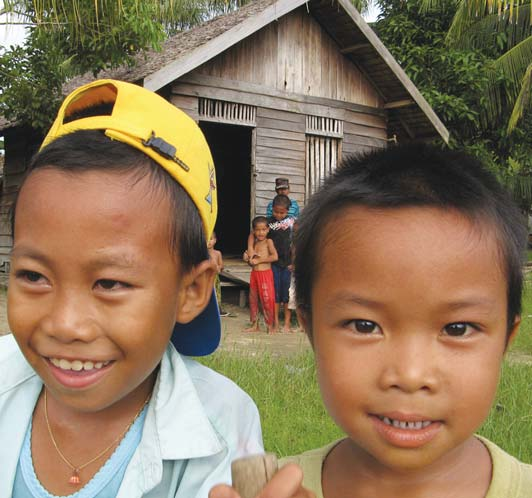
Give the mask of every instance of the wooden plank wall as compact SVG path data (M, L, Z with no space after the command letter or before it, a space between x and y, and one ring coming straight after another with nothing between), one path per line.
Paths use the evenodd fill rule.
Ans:
M383 103L377 92L365 77L349 59L341 54L337 45L306 10L304 6L264 28L203 65L196 71L202 74L263 85L278 90L302 95L327 98L375 107L382 107Z
M294 198L302 207L305 199L305 115L260 107L257 110L256 146L255 157L256 164L255 169L255 215L265 214L267 205L275 195L275 177L288 177L290 181L291 191L290 197Z
M2 182L2 189L0 199L0 272L6 268L1 266L4 262L9 260L9 256L12 246L12 235L10 219L11 209L27 166L36 147L38 138L32 136L31 132L17 128L4 130L4 136L6 151Z
M282 98L277 90L277 96L268 95L268 90L264 87L264 94L259 94L256 85L209 76L200 75L191 79L178 80L173 84L171 101L190 115L193 119L198 120L198 98L207 98L256 105L256 114L254 184L250 188L255 190L255 206L251 216L265 214L267 203L275 196L274 185L275 178L282 176L289 177L291 184L291 195L303 206L309 192L306 192L306 115L330 116L342 121L344 130L341 147L342 157L384 147L387 143L387 123L384 115L375 112L371 109L357 110L333 106L337 101L309 97L313 102L300 102L297 95L284 93Z

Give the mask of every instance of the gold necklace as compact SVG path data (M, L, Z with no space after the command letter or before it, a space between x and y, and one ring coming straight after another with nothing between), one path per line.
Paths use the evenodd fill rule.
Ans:
M47 392L45 388L44 393L44 411L45 419L49 435L54 446L57 452L62 459L68 466L72 470L72 474L68 480L68 484L79 485L81 482L79 472L86 467L99 459L103 456L114 446L119 442L120 442L139 416L150 399L151 392L133 418L117 438L108 446L94 457L84 464L77 466L73 465L64 455L59 448L52 431L48 416L47 403Z

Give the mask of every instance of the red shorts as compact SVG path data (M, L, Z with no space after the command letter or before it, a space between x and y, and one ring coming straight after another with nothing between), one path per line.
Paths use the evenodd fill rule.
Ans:
M251 270L250 281L249 301L250 309L250 319L253 324L257 320L259 308L259 300L261 305L265 321L267 325L273 325L275 312L275 293L273 275L272 269L259 271L255 270Z

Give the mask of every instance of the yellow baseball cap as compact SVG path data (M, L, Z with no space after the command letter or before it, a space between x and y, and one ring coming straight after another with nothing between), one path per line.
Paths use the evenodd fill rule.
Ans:
M141 151L162 166L186 191L198 209L204 228L206 239L210 239L216 221L217 209L216 182L214 164L209 147L203 134L194 120L160 96L140 86L116 80L101 79L80 87L67 96L60 108L57 117L42 144L41 149L61 136L80 130L103 130L109 138L125 143ZM221 335L220 317L214 289L209 303L198 317L186 324L176 323L170 340L179 352L186 355L199 356L210 354L218 346ZM76 113L88 107L100 104L112 104L112 110L110 114L76 118Z
M103 130L109 138L125 143L143 152L159 164L184 188L195 204L200 214L208 241L213 231L217 214L216 180L214 164L210 150L205 138L199 127L192 118L157 94L137 85L115 80L101 79L80 87L67 96L60 108L56 119L44 140L41 148L58 138L74 131L83 130ZM86 117L69 121L69 117L86 107L104 103L113 105L112 114Z

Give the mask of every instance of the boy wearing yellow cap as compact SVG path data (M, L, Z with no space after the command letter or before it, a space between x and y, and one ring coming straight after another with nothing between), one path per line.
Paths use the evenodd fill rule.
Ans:
M134 85L111 80L99 80L76 90L66 99L38 154L33 158L13 210L14 239L8 295L8 320L13 334L0 339L0 460L2 464L0 496L27 497L74 496L81 498L102 497L205 497L214 483L230 481L230 460L262 449L259 417L253 401L229 380L185 357L211 354L220 340L220 320L212 283L217 270L206 249L217 213L215 172L209 148L196 123L156 94Z

